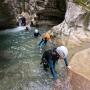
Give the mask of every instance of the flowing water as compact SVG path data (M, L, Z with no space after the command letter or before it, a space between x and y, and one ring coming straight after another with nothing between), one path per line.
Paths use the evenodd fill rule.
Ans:
M25 27L19 28L21 27L19 27L12 30L7 30L0 32L0 90L52 90L52 78L51 74L47 72L47 73L43 71L43 69L41 65L40 66L40 61L42 53L41 55L39 52L38 43L40 39L41 38L34 38L33 35L33 30L29 31L24 31ZM41 33L45 32L47 30L43 28L45 30L41 30Z

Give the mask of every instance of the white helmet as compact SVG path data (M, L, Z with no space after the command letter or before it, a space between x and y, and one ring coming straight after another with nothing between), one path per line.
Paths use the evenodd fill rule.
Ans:
M64 46L59 46L61 47L57 47L56 51L60 56L60 57L64 58L67 57L68 53L68 49Z
M35 29L35 33L38 33L38 29Z

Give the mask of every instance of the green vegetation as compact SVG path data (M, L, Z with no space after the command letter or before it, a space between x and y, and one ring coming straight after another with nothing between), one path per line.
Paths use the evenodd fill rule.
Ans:
M74 2L82 6L88 11L90 11L90 0L74 0Z

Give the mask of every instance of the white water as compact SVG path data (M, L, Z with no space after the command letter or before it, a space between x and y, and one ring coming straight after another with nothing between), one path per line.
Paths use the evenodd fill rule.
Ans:
M14 30L10 29L7 29L3 31L0 31L0 34L4 34L16 32L23 31L25 30L26 26L20 26L18 27L12 29Z

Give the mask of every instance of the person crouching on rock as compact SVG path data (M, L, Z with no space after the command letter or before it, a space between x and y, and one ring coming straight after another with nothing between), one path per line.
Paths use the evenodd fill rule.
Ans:
M55 65L59 58L64 60L66 67L68 66L67 58L68 54L68 49L64 46L60 46L58 47L53 49L47 50L43 53L41 61L40 65L41 64L43 64L43 67L45 71L47 71L49 66L50 68L50 70L52 75L55 82L56 83L57 83L58 85L59 81L56 70L55 69Z

